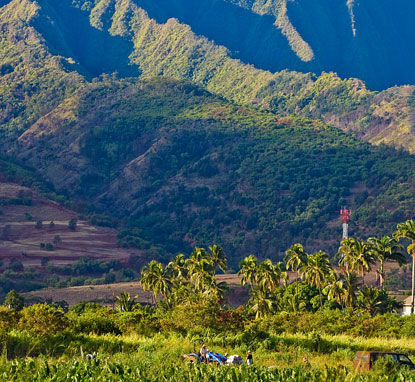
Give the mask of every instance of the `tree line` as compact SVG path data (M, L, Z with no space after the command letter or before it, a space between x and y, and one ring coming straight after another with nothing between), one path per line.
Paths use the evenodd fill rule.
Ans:
M294 244L286 252L283 262L274 263L268 259L261 262L252 254L241 261L238 273L242 286L249 285L250 297L247 306L257 319L279 311L297 312L307 310L307 298L318 297L318 310L326 307L337 309L361 310L372 314L396 311L402 306L388 295L384 287L385 276L385 262L395 262L402 266L407 260L401 240L406 239L410 242L407 248L408 253L415 259L415 220L409 220L398 225L392 235L379 238L371 237L366 240L358 240L352 237L343 239L334 258L336 264L332 264L327 253L321 250L314 253L307 253L302 244ZM224 282L218 283L216 277L218 269L226 273L228 260L222 248L214 244L207 249L197 247L188 258L181 254L164 266L159 262L153 260L141 270L141 284L144 289L153 292L154 302L159 298L159 303L170 309L190 299L207 298L214 298L218 304L222 303L227 287ZM376 286L365 285L365 275L371 271L378 263ZM290 284L287 270L297 274L297 278ZM414 296L414 279L412 285L412 296ZM127 293L123 298L129 300Z

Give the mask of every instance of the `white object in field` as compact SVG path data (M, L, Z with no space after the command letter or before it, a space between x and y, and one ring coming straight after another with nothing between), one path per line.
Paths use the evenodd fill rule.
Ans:
M243 360L241 356L237 355L232 355L227 359L226 363L230 365L239 365L243 364Z

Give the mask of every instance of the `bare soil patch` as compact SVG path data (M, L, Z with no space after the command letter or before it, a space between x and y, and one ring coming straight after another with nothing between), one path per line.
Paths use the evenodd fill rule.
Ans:
M76 230L72 231L68 226L70 219L77 218L77 214L55 202L43 198L33 191L15 184L3 182L0 185L0 199L7 203L0 206L0 259L4 261L15 257L26 266L40 266L40 262L43 257L47 257L56 265L63 265L75 262L82 257L87 257L99 260L119 260L125 263L132 252L139 254L139 252L119 247L117 243L117 233L115 229L93 226L82 220L78 221ZM31 193L31 205L25 205L7 204L12 199L18 197L19 193ZM53 245L53 250L47 250L41 247L41 243ZM36 228L37 220L42 220L43 224L41 229ZM60 238L60 242L55 245L54 240L57 234Z

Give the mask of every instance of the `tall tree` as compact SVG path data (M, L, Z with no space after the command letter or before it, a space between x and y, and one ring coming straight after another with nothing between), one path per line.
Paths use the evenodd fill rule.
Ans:
M281 263L273 264L270 260L266 260L259 264L256 269L256 279L258 287L264 294L270 294L274 293L276 288L280 285L281 281L287 278L286 273L281 270Z
M350 271L350 265L354 260L355 253L354 252L354 248L356 241L354 238L346 238L344 239L343 239L337 252L335 257L336 259L337 257L339 266L344 267L346 271Z
M364 279L365 273L371 271L371 265L376 262L374 255L370 250L370 245L366 242L357 240L353 238L349 238L343 240L340 247L338 252L338 256L340 256L339 265L344 267L345 265L346 271L356 271L362 275L363 282L364 284Z
M274 311L274 303L263 291L258 288L251 291L252 296L250 300L251 309L255 314L256 319L268 316L270 314Z
M328 276L327 284L323 290L323 293L327 294L328 301L334 301L344 309L345 304L346 290L343 285L343 281L339 277L336 271L332 270L329 277Z
M168 295L171 290L172 284L172 280L169 274L163 268L162 264L154 260L153 260L146 266L144 266L141 272L141 278L140 282L144 290L148 290L152 291L155 299L161 294L165 299L168 304Z
M240 269L238 273L239 276L241 276L241 285L244 286L248 281L251 285L255 285L256 281L257 260L255 256L251 254L251 255L242 260L239 265Z
M189 272L190 281L193 283L196 292L203 292L207 289L211 289L216 283L216 279L215 275L211 273L212 271L212 265L207 259L203 258L198 261L193 261L190 263Z
M343 281L343 285L345 290L345 294L344 298L345 302L345 306L349 308L349 309L353 309L356 298L356 294L358 290L359 283L357 275L355 272L345 271L343 275L342 273L340 276Z
M326 253L322 251L317 252L307 256L307 262L299 271L300 273L311 286L317 287L319 291L320 301L320 306L323 307L322 296L322 288L327 279L329 275L331 270L331 266L328 257Z
M175 278L184 279L187 277L187 270L185 266L185 255L183 254L178 254L174 260L169 262L167 266L167 267L172 274Z
M303 246L302 245L297 243L292 246L286 251L286 255L284 258L284 260L286 264L286 268L288 271L291 267L292 272L296 272L307 263L307 254L304 250ZM297 286L296 284L297 296L298 294L298 277L297 279Z
M415 220L408 220L405 222L397 225L397 230L393 233L393 237L397 240L404 238L410 240L410 243L407 248L408 254L412 256L412 289L411 310L411 314L415 313L414 312L415 292Z
M385 275L384 266L385 262L395 261L401 266L407 263L406 258L403 252L403 248L395 239L388 236L385 236L380 239L373 237L369 238L368 242L370 246L370 250L378 261L380 262L380 267L377 272L379 276L379 284L382 288L385 279Z
M209 246L209 250L208 255L212 263L214 271L216 272L217 268L218 268L224 272L226 272L227 268L227 258L224 251L220 246L214 245L213 246Z

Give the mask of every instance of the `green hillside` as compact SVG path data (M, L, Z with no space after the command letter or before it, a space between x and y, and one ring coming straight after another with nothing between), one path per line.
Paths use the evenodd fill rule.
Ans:
M236 259L253 250L264 256L278 257L293 241L302 241L312 249L321 246L333 250L337 247L340 236L339 223L334 223L341 205L352 205L359 226L353 226L354 234L361 235L384 232L406 217L414 204L410 197L414 167L407 154L385 147L373 148L321 123L294 117L279 119L274 114L241 107L220 99L191 84L162 79L154 79L135 82L107 79L89 86L63 103L20 136L18 150L14 153L19 161L29 163L36 168L62 192L68 193L71 198L90 201L101 210L121 220L125 229L120 232L121 245L134 246L164 256L192 246L218 242Z
M2 63L0 82L4 112L0 113L3 123L8 130L27 126L65 98L64 89L69 95L83 81L103 73L113 73L115 67L119 77L141 72L144 77L160 75L190 80L234 102L266 108L280 115L300 114L308 118L319 119L344 130L355 134L361 139L377 144L382 142L404 148L411 152L415 152L413 101L414 87L392 88L379 93L368 91L362 81L355 79L342 80L333 73L326 73L317 78L311 74L283 71L274 74L254 68L232 58L228 50L194 34L190 28L173 19L164 24L158 24L130 0L97 1L95 5L85 0L74 2L79 8L73 8L71 0L58 1L53 0L43 1L42 6L30 0L15 0L1 9L2 31L2 47L0 51ZM29 45L25 36L31 36L32 40ZM25 55L31 59L20 60Z
M357 79L342 80L332 73L319 76L285 71L274 74L254 68L232 58L228 50L194 34L190 27L173 20L159 25L131 0L96 1L14 0L1 8L0 142L3 153L20 163L28 165L52 183L59 192L67 195L83 213L103 212L118 220L120 244L146 250L151 256L165 259L172 253L215 242L224 246L234 262L250 252L275 258L294 242L301 241L310 249L323 248L333 251L337 247L340 236L337 214L341 205L348 204L354 211L353 233L359 236L388 232L413 211L413 160L409 154L386 146L372 147L314 118L320 118L377 143L384 141L415 150L411 127L413 87L393 88L380 93L371 92Z

